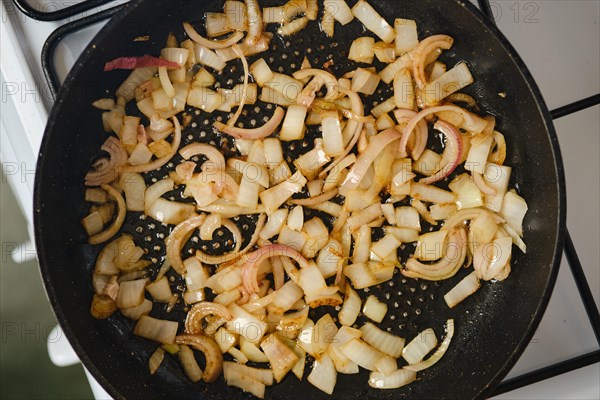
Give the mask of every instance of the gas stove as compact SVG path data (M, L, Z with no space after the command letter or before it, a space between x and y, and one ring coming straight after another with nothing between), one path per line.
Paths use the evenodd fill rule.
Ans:
M600 399L600 349L600 316L597 311L600 300L600 249L598 242L600 235L600 187L597 174L600 166L600 2L583 0L478 0L475 4L498 25L525 61L537 82L554 117L565 164L568 195L568 237L557 283L548 308L529 346L496 392L496 399ZM1 45L2 49L1 68L2 102L0 158L3 170L32 228L33 214L32 200L36 160L54 94L81 52L109 17L118 11L123 1L95 0L64 2L38 0L28 3L23 0L2 0ZM51 332L49 338L63 338L48 344L50 359L59 366L71 365L79 361L61 332ZM22 245L14 256L17 261L35 257L35 248L31 241ZM107 393L87 374L96 399L110 399Z

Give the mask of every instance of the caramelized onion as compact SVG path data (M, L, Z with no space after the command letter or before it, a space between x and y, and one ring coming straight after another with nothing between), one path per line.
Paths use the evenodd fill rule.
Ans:
M208 383L216 381L221 374L223 367L223 357L220 349L213 339L203 335L180 335L175 337L175 343L181 345L187 345L203 353L206 361L206 367L202 374L202 380Z

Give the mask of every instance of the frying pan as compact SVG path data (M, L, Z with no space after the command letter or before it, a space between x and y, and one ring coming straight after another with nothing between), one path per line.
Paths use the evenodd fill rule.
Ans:
M447 308L441 297L468 272L464 270L452 280L439 283L397 278L370 291L389 304L389 311L383 327L410 339L425 327L433 327L441 336L446 318L455 318L457 331L448 352L440 363L421 374L418 381L400 390L378 391L368 387L366 371L354 376L340 375L333 398L329 397L305 382L289 376L280 384L268 389L267 396L272 399L320 398L351 399L464 399L487 397L510 369L529 342L547 305L556 278L565 230L565 188L562 164L556 136L548 111L537 87L522 61L501 33L487 22L471 4L458 0L379 0L370 2L390 22L396 17L416 19L421 37L438 33L450 34L456 40L453 49L444 54L443 60L451 65L463 60L468 62L477 82L466 91L475 96L484 110L496 116L508 142L508 164L514 167L511 186L516 185L529 204L524 230L528 249L527 255L514 253L512 275L506 282L486 284L474 295L453 310ZM90 106L93 101L111 94L127 76L127 72L102 73L103 63L116 57L159 53L170 30L182 39L181 21L201 22L204 12L222 10L222 1L167 1L135 0L109 22L86 49L67 78L58 96L47 125L37 168L35 192L35 231L41 271L48 296L63 330L85 366L114 398L142 399L163 398L198 398L209 399L250 398L237 389L227 387L222 379L214 384L192 384L185 377L174 357L168 357L155 376L148 374L147 361L156 345L132 335L133 323L117 313L107 320L99 321L91 317L89 310L92 296L91 273L100 246L89 246L79 220L88 212L84 197L84 176L107 136L102 130L99 113ZM333 58L336 76L355 68L346 59L351 39L367 34L357 21L343 28L338 25L335 40L325 40L315 23L299 34L285 40L273 38L277 48L259 56L287 72L306 55L315 66ZM154 224L131 213L123 229L150 250L148 257L161 258L165 252L156 236L170 232L168 227ZM194 115L195 128L189 127L184 133L183 146L191 140L212 141L227 150L232 144L210 130L210 116ZM219 81L240 77L241 65L234 62L237 72L226 71ZM305 145L298 143L285 149L289 157L296 157ZM165 175L166 169L147 175L147 182ZM273 113L265 105L261 105L260 117ZM252 231L252 218L238 221ZM383 99L389 97L390 91L384 87L378 94ZM261 0L261 5L268 7L282 2ZM177 310L167 318L182 318L182 310ZM133 41L136 37L150 35L150 41Z

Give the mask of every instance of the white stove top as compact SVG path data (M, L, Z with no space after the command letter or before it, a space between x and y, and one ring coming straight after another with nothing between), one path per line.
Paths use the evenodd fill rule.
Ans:
M550 109L554 109L600 92L600 0L542 0L532 1L492 0L491 4L499 27L522 56L540 87ZM13 11L10 0L2 0L1 46L2 122L0 153L3 167L29 221L32 217L33 171L48 111L44 99L48 97L39 57L45 38L62 23L34 21ZM563 154L567 178L568 202L568 225L596 301L600 306L600 216L600 187L598 175L600 168L600 105L555 121ZM597 343L567 263L563 260L557 284L548 309L530 345L508 376L513 377L598 349ZM591 366L499 396L498 399L600 399L600 364ZM63 79L79 54L102 24L71 35L59 45L57 55L59 76ZM96 390L96 398L108 397L100 390ZM51 354L54 361L65 363L58 355ZM101 8L105 9L122 2L115 1ZM36 1L42 5L49 5L53 1ZM24 246L26 252L32 255L31 246Z

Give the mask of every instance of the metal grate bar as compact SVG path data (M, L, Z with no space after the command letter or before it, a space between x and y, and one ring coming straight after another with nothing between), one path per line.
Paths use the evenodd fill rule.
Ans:
M537 370L505 381L498 386L493 395L495 396L521 388L530 385L558 376L593 364L600 362L600 350L599 350L580 356L555 364Z
M591 290L575 248L575 247L570 234L567 230L565 245L565 253L581 297L589 319L599 344L600 344L600 314Z
M24 14L30 18L40 21L57 21L72 17L96 7L99 7L112 1L113 0L88 0L54 11L41 11L33 7L25 0L13 0L14 5Z
M559 108L551 112L553 119L558 119L600 104L600 93L595 95L570 104Z
M61 85L54 64L54 58L55 50L58 44L64 37L73 32L82 29L111 17L125 7L125 5L119 5L94 14L68 23L61 26L50 35L43 46L41 55L42 66L46 80L49 85L51 97L55 100Z

